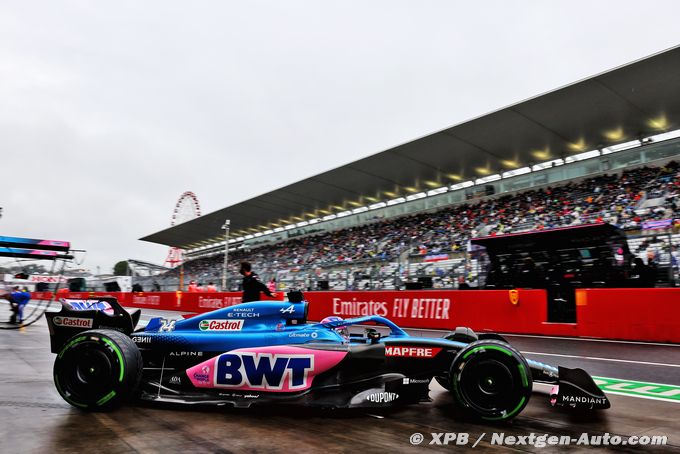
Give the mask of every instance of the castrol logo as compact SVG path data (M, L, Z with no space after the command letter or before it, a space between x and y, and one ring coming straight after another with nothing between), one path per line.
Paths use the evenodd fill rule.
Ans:
M53 322L55 326L60 326L78 328L91 328L93 324L93 320L84 318L66 317L57 316L53 318Z
M240 319L238 320L202 320L199 324L199 329L202 331L241 331L245 320Z

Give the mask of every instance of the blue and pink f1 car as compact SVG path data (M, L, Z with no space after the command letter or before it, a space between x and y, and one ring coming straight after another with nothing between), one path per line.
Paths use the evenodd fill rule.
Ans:
M442 338L423 338L410 336L388 319L372 316L344 320L332 316L319 323L307 323L308 304L300 292L290 292L288 302L256 302L241 304L178 320L153 318L145 328L135 330L140 310L126 311L114 298L81 301L63 300L61 312L47 314L52 350L57 356L54 367L54 382L61 396L73 406L87 410L110 409L131 398L172 403L231 405L244 408L257 404L283 403L330 408L379 407L429 401L429 384L433 378L453 394L455 402L472 415L487 420L508 420L520 413L531 397L533 381L556 384L551 403L560 406L592 409L609 408L609 401L584 370L551 366L526 359L498 334L479 334L462 327ZM363 328L363 334L350 334L350 327ZM374 325L386 327L390 333L381 335Z

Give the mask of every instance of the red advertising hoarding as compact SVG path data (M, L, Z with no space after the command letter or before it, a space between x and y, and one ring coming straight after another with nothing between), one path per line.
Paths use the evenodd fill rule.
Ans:
M309 320L318 321L329 315L336 315L346 318L377 314L392 320L402 327L413 328L451 330L458 326L467 326L477 331L491 331L505 333L577 336L657 342L680 342L680 289L577 289L576 294L576 323L547 323L547 296L545 290L512 290L406 291L310 292L304 293L309 304ZM115 296L123 306L196 313L205 312L241 303L241 294L237 292L207 293L159 292L124 293L120 292L103 292L93 293L81 292L58 295L61 297L83 299L96 296ZM35 292L33 299L49 299L52 294ZM284 298L280 291L278 300Z

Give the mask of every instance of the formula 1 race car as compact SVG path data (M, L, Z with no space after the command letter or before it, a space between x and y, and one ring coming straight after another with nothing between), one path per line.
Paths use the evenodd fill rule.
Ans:
M284 403L331 408L380 407L429 401L429 384L433 378L453 394L455 400L467 413L486 420L508 420L519 414L529 401L533 382L553 383L552 405L591 409L610 408L609 400L584 370L551 366L527 359L499 335L459 328L443 338L425 338L410 336L390 320L375 315L343 320L332 316L319 323L307 323L308 304L300 292L290 292L288 302L254 302L236 305L182 319L172 320L154 317L144 328L135 330L140 314L138 309L127 311L113 298L99 298L92 300L62 300L62 311L46 314L51 337L51 349L57 356L54 366L54 381L59 393L70 405L87 410L110 409L131 398L162 402L226 405L248 407L254 404ZM388 335L381 335L375 324L389 329ZM363 328L363 333L351 334L348 327Z

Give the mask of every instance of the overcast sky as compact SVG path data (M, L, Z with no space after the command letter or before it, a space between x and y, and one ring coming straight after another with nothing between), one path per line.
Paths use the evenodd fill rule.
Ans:
M60 1L0 0L0 206L5 210L0 222L0 235L70 240L74 247L88 250L84 266L109 272L115 261L132 257L162 264L167 248L139 241L140 237L168 227L175 201L186 189L197 193L204 214L521 100L680 44L680 1L368 1L165 1Z

